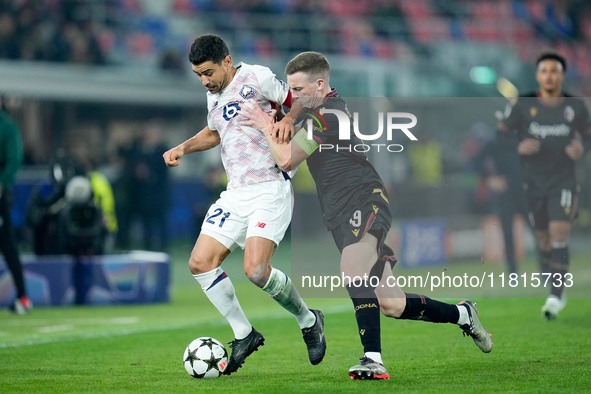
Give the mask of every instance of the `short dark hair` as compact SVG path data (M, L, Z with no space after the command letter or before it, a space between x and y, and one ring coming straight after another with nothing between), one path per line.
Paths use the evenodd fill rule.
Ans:
M564 57L558 53L550 51L545 51L547 52L542 52L538 57L536 61L536 69L537 69L540 63L546 60L553 60L558 62L562 65L563 72L567 72L567 65L566 61Z
M229 54L228 47L222 38L216 35L207 34L199 36L195 39L190 49L188 57L190 62L194 65L198 65L207 61L211 61L215 64L220 64Z
M311 51L301 53L288 62L285 69L285 74L289 76L299 72L305 73L315 78L322 77L323 79L328 80L330 73L330 65L325 56L320 53Z

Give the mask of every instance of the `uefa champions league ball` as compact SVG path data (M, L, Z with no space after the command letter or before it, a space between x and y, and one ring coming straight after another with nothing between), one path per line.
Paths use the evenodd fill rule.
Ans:
M187 372L194 378L215 378L220 377L228 364L228 356L227 351L220 341L210 337L201 337L192 341L186 348L184 352L183 359L184 366Z

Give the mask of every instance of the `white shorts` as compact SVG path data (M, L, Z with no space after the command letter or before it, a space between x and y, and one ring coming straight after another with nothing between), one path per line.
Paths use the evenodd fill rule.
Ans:
M247 185L222 192L219 199L210 207L202 224L201 233L214 238L221 243L231 251L239 246L244 250L246 238L256 236L268 239L278 245L282 239L290 223L292 214L292 187L289 181L278 180Z

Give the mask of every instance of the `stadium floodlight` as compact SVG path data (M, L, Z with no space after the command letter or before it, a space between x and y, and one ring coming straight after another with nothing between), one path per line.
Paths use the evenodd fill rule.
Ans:
M493 84L496 80L496 74L494 70L490 67L486 66L474 66L470 71L470 77L472 81L478 84Z

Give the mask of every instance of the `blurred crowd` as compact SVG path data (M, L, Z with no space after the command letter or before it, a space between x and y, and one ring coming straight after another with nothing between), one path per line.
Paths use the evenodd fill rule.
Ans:
M152 66L177 71L186 71L185 52L195 35L204 32L213 32L225 36L238 52L260 56L290 56L293 52L315 49L325 53L389 59L429 55L429 51L443 42L468 42L507 45L521 59L527 62L545 46L551 46L560 51L569 59L574 71L582 77L591 77L591 60L588 48L591 43L591 2L584 0L480 0L476 1L458 0L223 0L0 0L0 58L98 64L132 64L149 60Z
M422 60L427 63L438 63L432 53L445 43L472 44L484 52L494 44L512 49L516 57L529 65L542 48L552 47L565 55L569 64L568 74L581 82L577 93L591 90L591 1L585 0L223 0L0 0L0 59L41 61L93 65L135 65L139 63L183 73L187 72L186 50L196 35L207 32L215 32L227 38L234 56L249 55L260 57L263 65L266 57L283 58L304 50L318 50L328 54L366 58ZM112 145L95 160L111 182L117 203L118 235L117 245L124 249L135 246L151 250L164 250L168 242L164 224L166 211L171 206L166 193L167 173L160 156L166 149L156 123L148 122L135 131L123 130L119 139L102 129L85 139L77 128L65 141L83 141L95 146ZM431 197L433 209L439 206L437 190L448 179L458 179L457 174L474 173L467 168L478 147L485 142L486 136L473 132L462 150L463 156L451 151L450 143L433 133L410 151L408 161L401 159L390 169L392 188L410 185L429 192L419 194ZM491 193L473 176L464 176L460 182L467 193L471 212L481 212L486 205ZM34 138L24 139L26 164L47 164L47 156L30 154L32 150L48 147L38 143L40 136L35 133ZM96 150L78 152L81 157L96 154ZM195 210L198 217L204 213L201 207ZM413 197L406 207L420 201ZM56 130L55 135L66 132ZM53 128L44 124L41 128Z
M90 2L77 0L0 0L0 58L39 61L45 61L87 64L106 64L107 58L99 44L95 30L95 25L89 11Z

